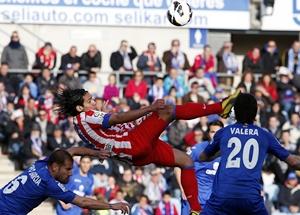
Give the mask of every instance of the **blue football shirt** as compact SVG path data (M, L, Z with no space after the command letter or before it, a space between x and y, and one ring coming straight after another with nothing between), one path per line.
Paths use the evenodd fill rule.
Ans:
M260 179L263 163L267 153L271 153L281 160L285 160L289 156L289 152L283 148L275 137L270 133L264 129L252 124L246 125L239 123L234 124L219 130L215 135L212 142L208 145L204 151L208 155L212 155L220 150L221 154L221 162L214 181L212 193L217 197L224 198L261 198L260 190L261 191Z
M64 185L57 181L51 176L49 171L47 167L47 160L41 160L36 162L30 167L21 174L11 181L5 186L0 190L0 215L24 215L28 213L49 197L60 200L64 201L66 203L72 202L76 195L72 192L67 190Z
M74 165L73 169L73 173L69 180L69 182L65 185L67 189L82 197L84 196L88 196L92 195L93 191L93 189L94 179L92 174L88 173L87 176L82 176L79 169L77 165ZM81 215L82 213L82 208L78 207L79 206L74 205L69 209L68 210L64 210L58 202L56 209L57 215Z
M197 180L198 184L198 197L202 207L203 207L210 196L212 191L213 182L219 165L220 159L220 157L215 159L215 160L208 162L201 162L199 161L199 157L200 155L209 144L209 143L210 142L207 141L197 144L191 148L191 152L189 153L188 151L188 153L194 162L194 167Z

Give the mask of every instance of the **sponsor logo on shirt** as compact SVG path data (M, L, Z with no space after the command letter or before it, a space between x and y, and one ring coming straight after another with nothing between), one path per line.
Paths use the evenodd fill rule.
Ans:
M67 190L64 185L59 182L57 184L61 189L63 192L67 192Z
M40 182L41 184L41 179L39 175L36 171L35 165L33 165L29 168L28 172L30 177L37 186L39 186Z

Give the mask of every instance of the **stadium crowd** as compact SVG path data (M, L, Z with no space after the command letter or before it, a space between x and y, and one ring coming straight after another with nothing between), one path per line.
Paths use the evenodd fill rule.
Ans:
M36 52L34 65L29 65L25 48L20 41L20 35L16 31L11 34L11 41L1 52L0 83L0 138L2 153L7 154L14 161L16 170L20 170L26 168L35 161L48 155L57 148L67 148L71 146L87 146L77 135L73 126L72 118L64 118L53 111L56 105L55 94L58 88L85 88L96 98L97 109L101 110L105 101L108 101L108 110L115 112L123 112L149 105L153 100L164 98L168 104L180 104L188 102L200 102L213 103L227 96L230 91L237 88L256 96L259 106L259 113L257 117L257 123L278 137L283 146L292 153L300 154L300 41L294 41L288 50L278 50L275 40L267 41L264 47L254 47L245 54L241 70L237 58L232 49L234 44L225 41L222 48L215 53L209 45L204 46L202 53L194 57L194 62L190 63L186 54L180 48L180 41L176 39L172 40L170 49L165 51L161 57L156 54L156 43L150 42L145 52L139 53L125 40L121 41L120 48L111 54L110 63L112 71L105 86L101 80L101 68L102 62L101 51L94 45L90 45L85 53L78 55L76 46L71 46L69 52L61 56L61 64L57 65L57 53L49 41ZM132 214L137 215L141 214L172 215L180 214L180 190L172 168L162 168L151 165L143 167L133 167L129 164L121 161L109 159L102 162L84 156L81 160L77 159L77 164L69 186L76 194L91 196L113 202L123 199L130 203ZM300 213L300 186L299 181L300 173L294 172L284 163L271 156L266 159L262 176L262 192L269 210L285 213ZM207 124L219 118L215 115L189 121L179 120L170 125L161 137L178 149L185 150L206 139ZM58 214L117 214L111 211L82 211L75 207L61 202L56 205ZM10 70L30 68L41 71L37 73L10 73ZM86 186L75 186L76 179L81 179ZM225 125L233 122L233 118L222 120ZM52 71L58 67L63 73L57 74ZM241 77L239 83L235 86L235 77ZM70 213L65 211L70 208L78 212ZM146 75L149 71L156 75ZM78 73L82 70L87 72L83 74ZM120 83L116 77L120 77Z

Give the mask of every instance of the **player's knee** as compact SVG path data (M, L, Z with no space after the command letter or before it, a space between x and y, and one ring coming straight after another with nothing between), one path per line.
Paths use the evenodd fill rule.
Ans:
M192 159L188 156L186 156L184 164L183 168L184 167L190 167L194 166L194 163Z
M194 162L193 161L189 156L185 154L186 155L181 157L181 158L177 163L178 166L182 168L189 168L194 166Z

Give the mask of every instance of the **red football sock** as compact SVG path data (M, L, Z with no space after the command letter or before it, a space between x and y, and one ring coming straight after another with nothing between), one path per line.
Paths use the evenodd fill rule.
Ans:
M187 169L182 169L181 174L181 183L184 190L185 195L187 198L187 200L189 203L191 210L199 212L201 210L201 206L198 199L198 186L195 173L194 170L194 168L191 168Z
M178 119L188 120L200 117L205 116L212 114L220 114L222 111L222 107L221 103L210 104L210 105L198 103L187 103L183 105L176 105L175 108L175 118Z

